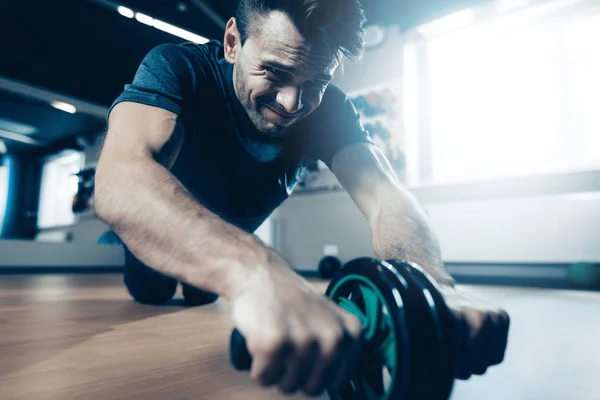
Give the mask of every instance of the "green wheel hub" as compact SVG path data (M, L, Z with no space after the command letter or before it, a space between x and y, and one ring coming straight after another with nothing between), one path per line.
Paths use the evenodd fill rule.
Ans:
M390 282L378 270L382 265L363 262L346 266L343 273L335 276L327 291L327 296L342 308L357 317L363 324L364 351L357 374L349 381L349 387L341 393L329 393L332 399L394 400L398 399L401 392L406 371L407 350L403 347L407 334L403 332L404 314L400 296L393 296L397 282Z

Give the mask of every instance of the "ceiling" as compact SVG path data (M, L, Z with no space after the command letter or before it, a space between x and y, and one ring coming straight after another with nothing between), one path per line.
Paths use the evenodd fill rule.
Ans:
M67 145L72 136L89 132L100 132L104 126L103 114L97 112L93 115L69 114L48 106L49 94L56 93L57 98L68 98L87 103L98 110L107 108L131 79L144 55L152 48L161 43L180 43L182 39L121 16L116 11L117 3L211 39L222 40L223 24L234 12L238 0L193 0L177 1L105 0L84 0L61 2L42 0L3 0L0 9L0 76L11 82L24 83L45 92L44 100L35 100L14 89L8 89L0 83L0 135L19 124L29 127L35 131L26 135L37 141L39 147ZM362 0L369 24L387 25L396 24L405 29L482 0ZM19 149L29 148L31 144L21 144Z
M9 137L13 134L26 136L29 140L25 139L20 143L33 145L39 147L45 147L65 137L80 134L93 134L103 129L103 124L97 118L81 113L71 114L57 109L40 100L0 90L0 130L4 132L4 135Z

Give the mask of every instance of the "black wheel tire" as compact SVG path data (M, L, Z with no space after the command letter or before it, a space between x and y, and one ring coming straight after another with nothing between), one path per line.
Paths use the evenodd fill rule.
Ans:
M375 286L383 299L395 332L396 340L396 350L394 356L397 361L395 373L391 377L391 383L386 394L380 400L406 399L407 390L410 379L409 373L411 350L407 316L403 300L408 291L408 282L388 263L371 258L360 258L348 262L332 279L326 291L326 296L330 298L337 303L336 299L352 293L352 280L365 279ZM360 394L350 388L350 381L348 387L340 393L328 391L329 396L333 400L361 399ZM368 369L369 355L365 354L360 362L364 369ZM356 376L351 382L357 381Z

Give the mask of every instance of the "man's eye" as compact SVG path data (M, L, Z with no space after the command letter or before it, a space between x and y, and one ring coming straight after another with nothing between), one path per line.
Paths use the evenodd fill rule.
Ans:
M273 77L277 78L281 78L285 75L284 74L283 72L270 67L265 67L265 69L270 76Z

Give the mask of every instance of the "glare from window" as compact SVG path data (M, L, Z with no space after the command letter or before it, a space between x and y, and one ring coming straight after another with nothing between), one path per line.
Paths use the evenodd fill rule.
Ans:
M582 156L579 159L582 167L600 165L600 48L599 44L600 32L600 15L596 15L568 24L563 31L563 37L566 53L566 61L568 73L568 80L566 86L568 93L566 103L571 122L569 135L581 145L575 151Z
M528 5L530 1L531 0L498 0L497 3L497 10L500 12L506 12L514 10Z
M428 60L428 110L432 149L432 182L448 182L491 179L529 174L546 173L600 165L600 64L600 46L596 43L600 33L600 15L572 22L562 29L555 24L529 21L517 25L512 17L510 24L504 23L501 18L487 24L477 25L430 40L427 44Z
M468 26L475 20L475 12L473 9L469 8L451 14L420 26L416 30L425 37L433 37L450 31Z
M78 177L74 175L81 171L82 155L79 153L68 153L59 157L48 160L43 167L38 218L38 227L43 228L67 225L71 224L75 222L75 216L72 210L73 199L77 192Z
M406 149L407 174L406 179L410 184L418 183L419 159L418 155L419 151L418 132L418 96L417 71L418 65L416 51L412 46L405 46L403 61L404 74L408 78L404 80L403 90L404 118L404 124Z

